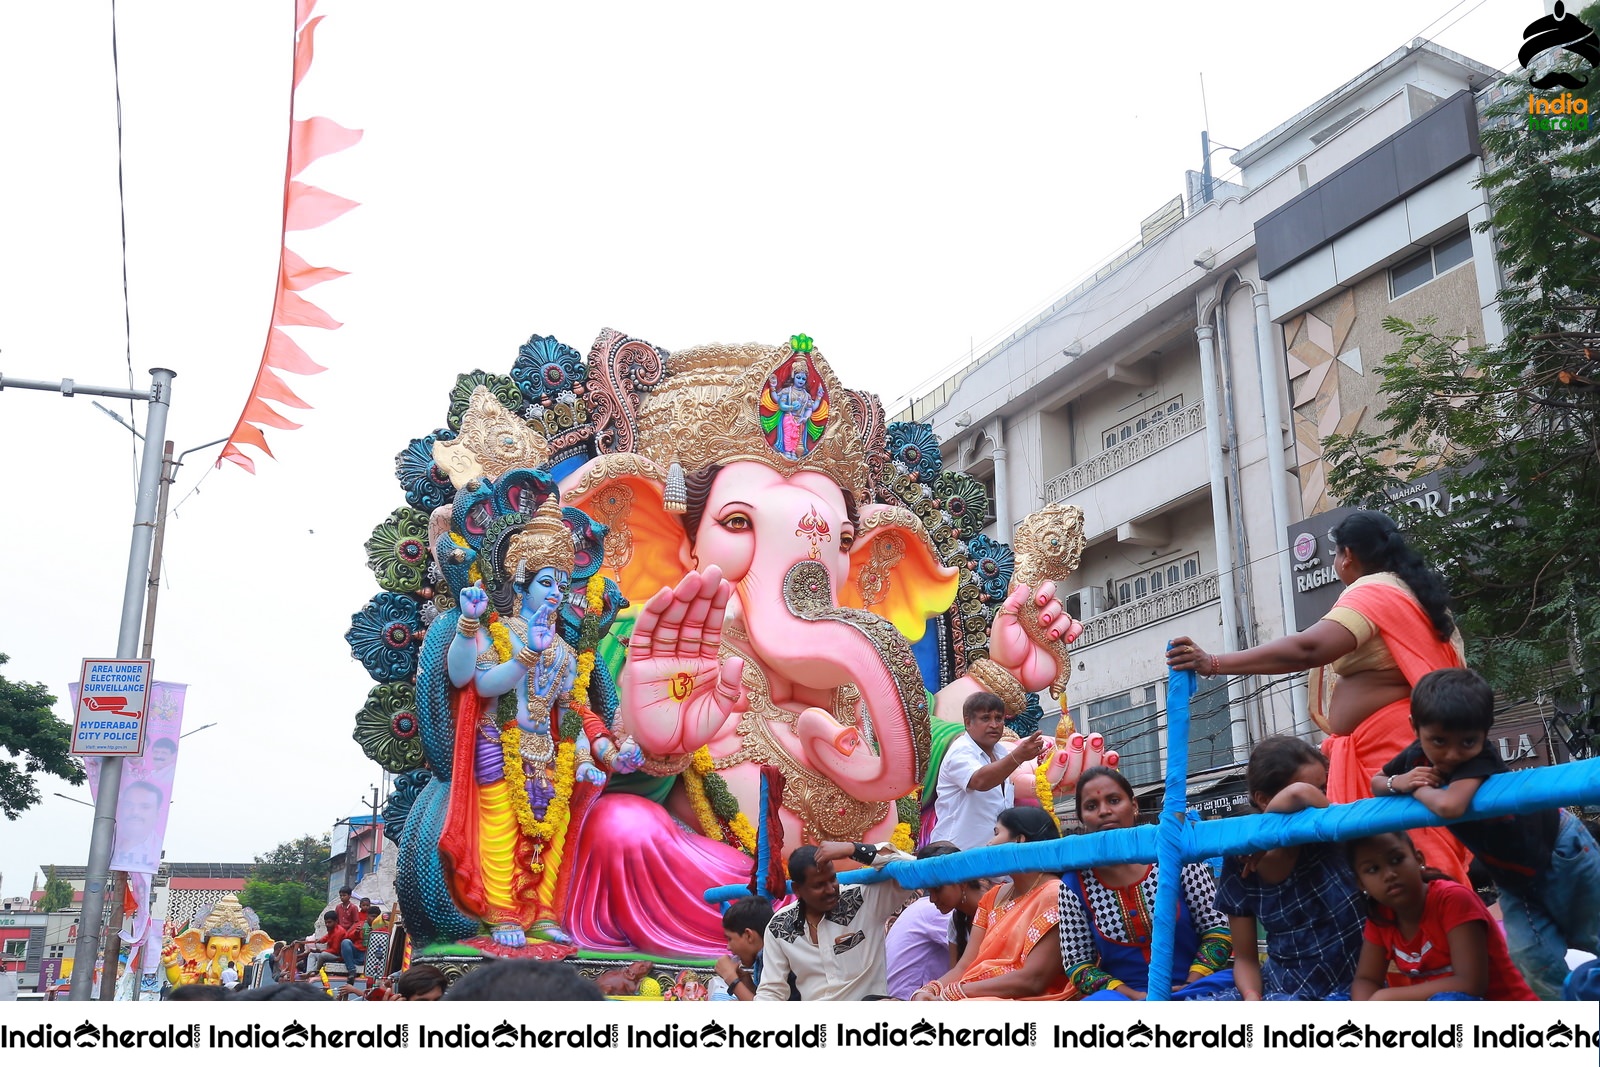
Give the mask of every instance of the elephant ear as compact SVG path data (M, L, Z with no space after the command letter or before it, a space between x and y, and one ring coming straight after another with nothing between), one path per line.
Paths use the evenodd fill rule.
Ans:
M205 939L201 932L195 929L190 929L176 935L173 939L182 957L187 960L195 960L201 958L204 953Z
M922 523L907 509L896 506L872 505L862 508L848 578L838 597L842 606L866 609L889 620L911 642L923 637L928 619L949 609L956 595L960 572L940 563L938 554Z
M579 508L605 527L603 568L616 577L622 595L635 604L641 604L663 588L673 586L683 577L682 552L688 541L684 525L676 515L666 511L663 499L663 474L653 462L639 455L621 453L597 457L571 475L563 492L563 502Z
M242 944L238 954L241 963L250 963L257 955L271 951L275 943L273 937L264 931L257 929L251 933L247 940Z

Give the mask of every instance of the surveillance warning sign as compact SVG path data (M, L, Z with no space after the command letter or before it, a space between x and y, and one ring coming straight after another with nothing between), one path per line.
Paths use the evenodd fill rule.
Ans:
M152 671L152 660L106 660L84 659L76 693L71 754L91 756L139 756L143 753L148 693Z

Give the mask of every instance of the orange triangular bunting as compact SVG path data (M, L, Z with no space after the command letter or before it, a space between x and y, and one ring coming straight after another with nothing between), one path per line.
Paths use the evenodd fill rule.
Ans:
M343 324L334 319L323 310L292 291L281 290L274 316L274 325L280 326L291 325L311 326L328 329L337 329Z
M292 125L290 148L290 175L297 175L313 162L321 157L341 151L357 143L363 135L363 131L345 128L332 120L322 117L313 117L303 120L295 120Z
M358 205L356 202L299 181L290 181L286 202L285 229L291 231L306 230L320 226L338 217Z
M253 395L276 401L295 408L308 410L311 406L293 393L288 387L269 367L263 366L258 374L257 385Z
M301 428L301 424L290 421L275 411L261 397L252 397L247 404L242 419L262 427L290 430Z
M294 51L293 87L297 88L312 63L314 48L314 32L317 25L322 21L323 17L319 16L306 23L299 32Z
M284 248L281 271L283 287L298 291L307 289L315 285L344 276L348 273L331 267L312 267L306 261L291 250Z
M230 443L225 446L216 462L216 466L220 467L224 460L231 461L254 475L255 467L253 460L240 451L234 444Z
M288 372L303 375L310 375L324 372L327 368L315 363L298 345L290 336L275 327L269 331L269 341L264 360L269 366Z
M260 429L247 422L241 421L236 427L231 439L232 441L244 444L250 444L261 449L269 456L273 456L271 449L267 444L264 435Z
M332 267L313 267L280 242L280 268L268 338L253 386L231 436L216 462L219 467L225 459L255 474L255 463L239 446L249 444L272 456L262 427L292 431L301 427L277 411L268 401L304 410L311 407L288 387L278 373L314 374L324 370L281 327L290 325L337 329L343 324L297 293L346 273ZM312 14L317 0L295 0L295 26L289 116L288 175L283 196L283 233L321 226L357 206L356 202L292 179L315 160L354 145L363 134L322 117L295 120L295 95L313 60L315 31L322 18Z

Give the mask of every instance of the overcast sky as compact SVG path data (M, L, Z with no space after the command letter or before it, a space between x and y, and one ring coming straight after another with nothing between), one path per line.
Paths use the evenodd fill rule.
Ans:
M186 726L219 725L184 742L166 846L171 861L239 861L355 813L378 773L349 735L370 683L341 636L376 588L361 543L403 498L391 473L394 453L442 423L455 374L479 367L504 373L530 333L553 334L583 352L607 325L667 347L812 335L847 384L897 399L1019 324L1137 236L1139 222L1182 191L1184 169L1199 168L1203 71L1213 142L1245 145L1421 33L1493 67L1508 67L1540 0L1347 0L1335 6L1244 0L1224 5L847 3L455 4L321 0L315 59L297 110L366 130L363 141L300 176L364 206L288 244L311 262L352 272L307 294L346 325L338 331L297 330L301 345L330 371L290 383L311 405L298 432L267 431L278 460L208 472L213 452L191 458L177 482L154 651L158 678L190 683ZM169 432L181 450L229 433L261 359L276 269L292 41L293 0L172 1L118 6L131 367L141 388L152 365L177 370ZM111 13L107 0L0 6L0 374L127 386ZM0 444L12 470L0 495L10 592L0 626L7 678L46 683L62 700L83 656L114 656L136 478L130 434L78 397L0 391ZM45 803L0 829L0 895L25 894L39 865L85 863L92 813L50 793L89 794L45 778Z

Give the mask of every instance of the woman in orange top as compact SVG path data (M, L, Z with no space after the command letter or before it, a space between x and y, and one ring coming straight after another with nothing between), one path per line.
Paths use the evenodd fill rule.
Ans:
M1065 980L1059 944L1059 879L1047 872L1013 873L1011 883L993 887L980 901L965 952L948 974L925 985L910 997L914 1001L974 999L1036 1000L1076 999L1076 989ZM1000 813L990 845L1057 839L1061 835L1051 815L1037 807L1012 807Z
M1378 512L1357 511L1333 528L1335 573L1347 588L1327 615L1306 630L1238 653L1208 654L1186 637L1174 639L1167 656L1168 667L1211 675L1281 674L1310 669L1311 710L1318 724L1329 736L1322 746L1330 761L1327 795L1334 804L1372 797L1371 780L1385 763L1415 739L1410 722L1410 695L1415 683L1432 670L1464 666L1461 640L1449 611L1449 593L1441 577L1410 548L1393 520ZM1469 854L1447 830L1435 827L1412 831L1429 865L1466 885Z

